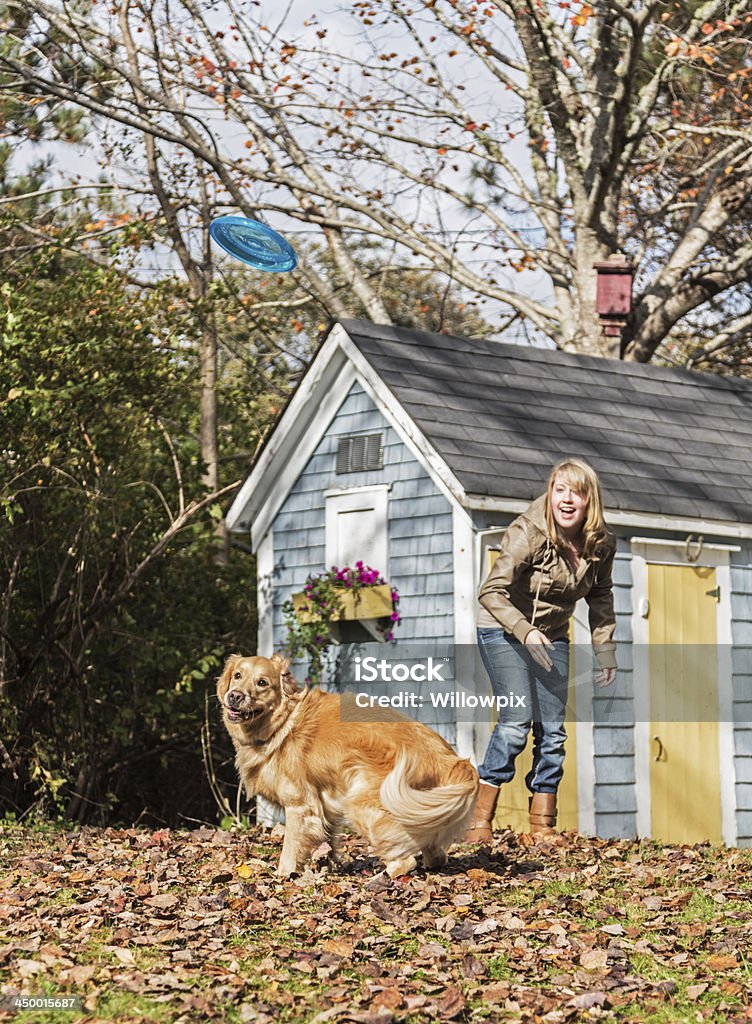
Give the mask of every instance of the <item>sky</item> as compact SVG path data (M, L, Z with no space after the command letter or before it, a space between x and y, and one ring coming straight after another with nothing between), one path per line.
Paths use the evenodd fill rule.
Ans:
M378 29L378 40L373 35L367 41L360 37L351 20L343 17L333 3L321 8L307 0L294 0L283 10L270 3L257 7L263 17L269 11L269 27L273 29L284 21L283 39L298 37L299 44L324 26L336 40L339 52L353 55L378 41L379 47L400 46L400 41L391 30ZM44 152L53 160L59 180L66 183L78 179L83 182L101 181L126 183L132 177L130 168L125 162L113 163L105 154L105 144L111 128L104 132L92 132L82 146L58 143L45 144ZM463 97L475 112L487 108L489 118L499 115L499 110L493 108L500 97L487 95L485 84L459 72L468 85ZM518 275L510 271L505 285L520 289L540 300L546 300L547 279L529 270ZM146 254L141 271L148 276L172 272L177 264L168 248L160 247L154 253ZM460 213L450 202L442 201L441 218L449 231L466 236L468 224L472 230L473 217L464 210ZM218 116L213 120L227 141L229 152L241 152L243 133L238 128L230 127ZM286 223L273 224L289 234L293 244L311 236L311 229L292 219ZM510 145L510 151L521 165L527 162L527 151L525 139L521 137ZM16 153L16 165L21 166L30 156L39 157L40 148L25 144ZM452 185L461 189L465 183L458 176L446 170ZM487 306L483 313L493 321L497 313ZM217 13L215 17L218 25L227 19ZM406 205L405 216L415 216ZM88 191L84 194L89 198L94 194ZM221 212L234 212L230 207ZM314 18L315 24L306 24Z

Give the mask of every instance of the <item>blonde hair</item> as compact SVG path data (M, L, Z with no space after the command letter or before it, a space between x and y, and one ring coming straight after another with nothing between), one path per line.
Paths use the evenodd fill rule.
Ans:
M552 469L548 480L545 504L545 516L549 537L559 546L563 542L553 515L551 496L555 480L559 478L585 499L587 505L583 531L584 538L583 555L587 558L597 558L599 549L609 536L604 520L601 488L597 473L582 459L571 457L558 462Z

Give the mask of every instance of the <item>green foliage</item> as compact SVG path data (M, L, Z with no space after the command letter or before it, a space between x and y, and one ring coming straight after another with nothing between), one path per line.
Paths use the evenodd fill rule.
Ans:
M166 285L147 295L132 291L117 272L44 249L7 274L0 296L0 407L2 411L0 517L0 755L6 767L0 787L0 812L64 814L83 820L132 820L145 813L170 822L182 814L211 818L214 806L203 788L199 733L206 685L211 685L227 649L254 642L255 604L248 561L220 557L215 507L191 518L165 547L165 538L181 509L200 491L201 465L195 428L197 359L165 298Z
M24 5L0 3L0 55L5 58L22 61L29 69L38 72L42 69L48 54L59 63L59 83L72 85L80 89L87 87L98 92L101 97L107 93L106 80L97 67L90 61L77 59L71 54L53 25L49 23L44 35L34 30L30 13ZM7 134L21 136L33 142L51 139L72 143L80 142L86 134L86 118L82 109L51 96L37 86L21 85L17 75L0 74L0 112Z

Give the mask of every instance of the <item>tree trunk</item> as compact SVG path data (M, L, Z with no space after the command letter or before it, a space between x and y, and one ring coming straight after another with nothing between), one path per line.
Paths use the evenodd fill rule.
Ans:
M206 491L210 492L218 489L219 471L218 441L217 432L217 339L213 323L206 323L203 328L200 341L200 445L203 468L202 482Z
M619 359L620 338L606 336L596 310L597 276L594 264L607 259L610 254L608 247L599 241L595 231L585 224L577 227L575 243L575 260L572 316L569 323L571 333L562 339L561 347L567 351Z

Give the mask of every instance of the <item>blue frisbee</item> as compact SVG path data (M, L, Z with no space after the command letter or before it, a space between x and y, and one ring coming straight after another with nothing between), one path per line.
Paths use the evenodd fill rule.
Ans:
M244 217L229 215L214 219L210 225L210 235L214 242L233 257L258 270L270 272L289 272L297 266L298 260L294 249L284 237L263 223Z

